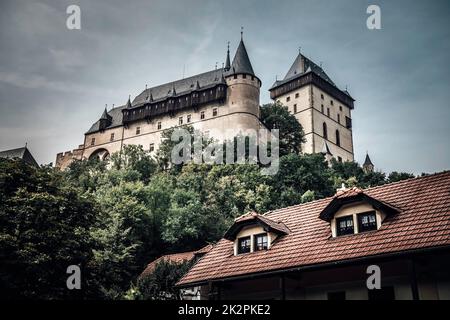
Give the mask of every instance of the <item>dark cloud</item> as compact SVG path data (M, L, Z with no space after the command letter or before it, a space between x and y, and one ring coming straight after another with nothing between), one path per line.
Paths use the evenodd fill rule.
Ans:
M371 31L366 28L366 8L372 2L356 0L336 1L263 1L259 0L241 1L146 1L142 0L118 1L27 1L7 0L0 3L0 150L22 145L27 141L41 164L54 161L56 153L74 148L83 141L83 134L98 117L105 105L123 104L129 94L136 95L147 85L155 85L180 78L184 72L188 75L208 70L224 60L227 40L231 41L233 51L239 39L240 25L245 27L245 38L255 71L263 81L261 102L269 102L268 89L277 76L284 76L300 45L305 54L317 62L322 61L327 72L342 89L345 85L357 100L354 115L354 136L356 159L361 161L368 149L376 166L386 171L405 170L417 173L449 169L450 155L447 139L450 133L449 89L450 77L448 65L450 46L450 4L447 0L426 2L396 1L378 1L382 14L382 30ZM65 28L66 9L69 4L80 4L82 15L82 31L70 31Z

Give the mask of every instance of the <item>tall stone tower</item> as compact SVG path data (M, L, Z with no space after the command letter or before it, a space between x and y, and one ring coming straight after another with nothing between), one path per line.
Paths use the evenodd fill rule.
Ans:
M261 81L255 74L252 66L241 33L241 39L232 62L230 66L229 50L228 49L224 73L226 81L228 87L226 99L230 114L234 114L238 115L235 119L235 124L234 122L232 128L242 128L257 129L261 126L259 118L260 116L260 109L259 105Z
M303 146L303 151L307 153L324 153L328 160L333 157L339 161L350 161L354 159L353 149L352 126L351 113L354 108L354 100L346 90L340 90L328 76L322 68L303 55L299 53L283 80L276 81L269 90L271 98L287 106L289 111L295 116L304 129L306 142Z

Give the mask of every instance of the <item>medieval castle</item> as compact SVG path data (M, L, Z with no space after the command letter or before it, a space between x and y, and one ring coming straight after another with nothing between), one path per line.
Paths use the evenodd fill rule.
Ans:
M261 80L254 72L242 36L232 62L228 48L224 67L172 82L146 89L131 101L129 97L127 104L109 110L105 109L102 115L85 134L84 142L75 150L57 154L56 167L64 169L75 159L86 159L96 157L102 160L106 159L113 153L121 150L125 144L141 145L152 153L158 149L163 131L169 128L188 124L212 138L221 139L233 137L224 136L224 132L244 132L249 129L258 130L265 127L260 120L260 94ZM299 53L283 80L277 80L269 90L271 99L281 102L296 118L304 129L306 141L302 150L307 153L324 153L328 160L333 157L340 161L350 161L354 159L353 148L351 111L354 107L354 100L346 90L340 90L321 67Z

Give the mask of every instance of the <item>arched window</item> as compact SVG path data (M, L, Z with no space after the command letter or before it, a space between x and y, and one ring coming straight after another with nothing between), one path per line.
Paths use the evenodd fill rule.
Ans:
M328 139L327 129L327 125L324 121L323 124L323 137L326 139Z
M340 134L338 130L336 130L336 145L340 146Z

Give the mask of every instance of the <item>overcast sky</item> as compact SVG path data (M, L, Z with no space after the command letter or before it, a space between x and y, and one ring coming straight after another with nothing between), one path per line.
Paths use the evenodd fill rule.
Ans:
M277 77L284 76L301 46L303 53L317 63L322 62L326 72L341 89L346 87L356 100L353 114L355 159L362 163L367 149L377 169L385 171L434 172L450 168L449 134L450 130L450 1L369 1L353 0L227 1L174 0L154 1L135 0L121 1L34 1L0 0L0 150L23 146L26 142L39 163L54 162L56 153L73 149L83 142L83 134L100 117L105 105L123 105L130 93L133 98L145 88L181 78L183 73L187 76L213 69L216 63L220 66L225 59L226 43L230 41L233 55L239 40L240 27L244 25L244 38L255 72L262 81L261 103L270 102L268 89ZM71 3L81 6L81 30L67 30L66 25L66 9ZM378 4L381 9L382 30L368 30L366 26L368 4Z

